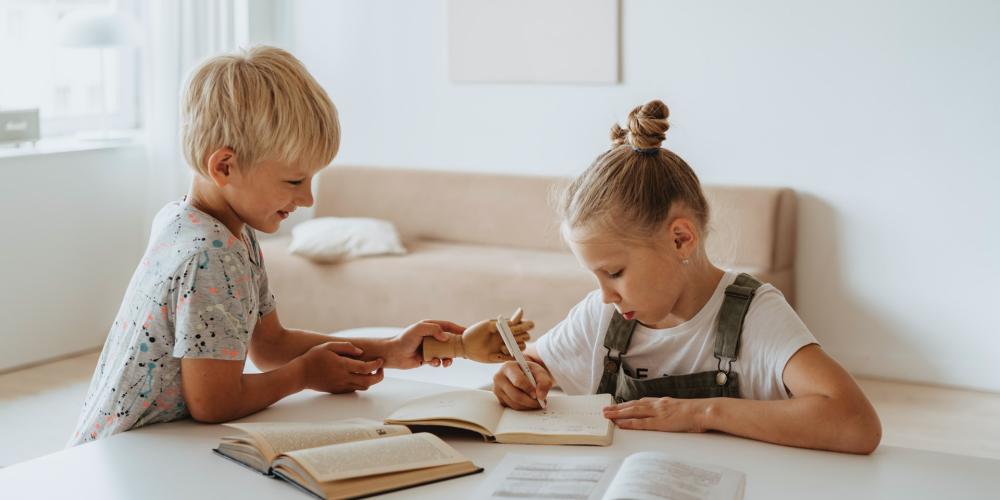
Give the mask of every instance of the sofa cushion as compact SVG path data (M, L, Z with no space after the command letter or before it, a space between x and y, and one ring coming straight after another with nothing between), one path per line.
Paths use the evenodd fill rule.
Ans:
M292 229L291 252L319 263L330 263L373 255L401 255L407 253L392 222L378 219L361 218L320 217L301 222Z

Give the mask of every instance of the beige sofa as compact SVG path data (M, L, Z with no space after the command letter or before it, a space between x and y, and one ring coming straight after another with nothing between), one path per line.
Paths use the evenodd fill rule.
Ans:
M597 287L595 279L578 264L559 239L558 226L550 200L555 189L567 181L561 178L438 171L339 166L326 169L320 176L316 193L315 216L374 217L394 222L409 253L403 256L370 257L337 264L318 264L288 252L290 236L262 240L271 288L276 293L283 324L327 332L366 326L402 326L424 318L448 319L465 324L525 307L527 317L537 322L536 337L551 328L586 294ZM705 186L712 211L708 244L709 256L721 266L749 272L779 287L794 306L795 196L790 189Z

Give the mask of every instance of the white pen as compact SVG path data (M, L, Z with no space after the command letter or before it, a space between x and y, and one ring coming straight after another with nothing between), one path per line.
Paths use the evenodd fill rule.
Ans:
M502 338L508 350L514 358L516 362L526 376L533 387L537 397L537 383L533 376L525 358L516 341L515 337L508 324L508 320L501 315L497 319L497 324ZM544 399L539 400L540 408L546 409L547 405Z

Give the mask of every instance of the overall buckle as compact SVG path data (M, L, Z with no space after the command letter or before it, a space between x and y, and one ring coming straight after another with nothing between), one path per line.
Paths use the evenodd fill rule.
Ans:
M723 369L723 357L716 355L718 362L718 370L716 376L716 382L719 386L723 386L727 384L729 378L729 374L732 370L732 364L735 358L724 358L728 360L727 367L724 371Z
M604 369L606 373L617 373L619 369L621 362L620 357L620 353L617 349L609 348L609 352L605 361Z

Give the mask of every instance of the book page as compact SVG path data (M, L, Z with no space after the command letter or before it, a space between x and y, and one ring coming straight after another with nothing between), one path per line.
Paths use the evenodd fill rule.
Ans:
M279 454L291 451L337 443L370 439L394 435L409 434L409 429L401 425L386 425L374 420L360 419L349 419L330 422L276 422L234 423L225 425L245 432L257 442L265 445L261 451L265 458L269 461Z
M498 425L496 434L521 433L543 435L585 435L606 436L609 431L609 420L603 416L603 407L613 403L613 398L608 394L574 396L552 395L547 398L547 409L524 411L505 409Z
M429 433L412 434L393 436L382 439L342 443L290 452L279 457L275 464L276 468L285 457L290 457L300 464L317 482L327 482L342 479L466 462L469 461L439 438Z
M614 475L619 460L604 456L543 456L516 454L507 454L479 488L472 498L563 499L596 500L605 489Z
M612 482L604 498L609 500L618 499L652 500L669 499L698 500L738 500L743 498L745 483L745 475L741 472L719 466L682 461L663 453L651 452L635 453L625 459L615 478Z
M426 420L443 419L463 420L477 425L488 431L492 435L496 433L498 423L504 409L492 392L483 390L462 390L441 393L423 397L408 402L386 418L386 422L417 422Z

